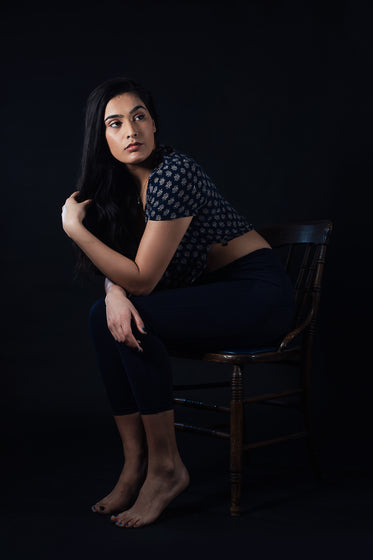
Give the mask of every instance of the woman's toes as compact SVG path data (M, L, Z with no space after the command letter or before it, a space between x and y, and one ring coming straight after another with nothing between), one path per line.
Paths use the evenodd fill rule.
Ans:
M131 528L137 528L142 526L145 524L137 517L120 517L120 515L112 515L111 517L111 521L115 523L116 525L120 527Z
M135 520L133 518L125 516L121 517L123 516L117 515L119 516L112 516L112 520L114 521L117 526L124 527L129 527L132 525Z
M112 514L110 520L111 518L111 521L118 525L120 524L122 527L125 523L125 522L123 518L122 519L121 514Z
M134 517L132 518L127 520L126 524L125 522L125 527L130 528L136 527L134 526L140 521L138 517Z
M106 507L101 505L96 504L94 505L93 505L91 509L95 512L98 513L106 513Z

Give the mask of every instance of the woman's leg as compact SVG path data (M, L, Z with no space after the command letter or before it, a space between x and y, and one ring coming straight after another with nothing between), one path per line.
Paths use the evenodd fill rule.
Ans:
M99 513L106 514L117 512L130 507L134 499L145 479L147 470L147 452L146 437L142 420L140 415L137 411L136 413L114 417L122 442L125 462L117 483L114 488L108 495L92 506L92 510Z
M189 474L180 457L176 440L174 424L174 410L154 414L142 415L142 419L146 434L148 450L148 469L146 479L134 504L131 508L118 515L112 515L111 518L118 526L139 527L153 522L176 496L186 489L189 483Z
M105 300L101 299L91 307L89 322L91 335L98 360L99 367L113 414L115 416L139 412L143 414L149 414L173 409L172 390L172 372L167 350L161 339L150 332L146 335L137 330L135 323L131 326L137 339L141 340L142 347L144 351L140 353L122 343L116 342L109 330L107 324Z
M122 441L125 461L120 477L112 492L93 506L92 510L99 513L106 514L124 510L129 507L145 478L147 471L147 451L148 447L150 466L146 483L141 493L142 497L135 511L138 521L140 513L145 507L147 514L145 519L154 520L175 496L187 486L189 479L187 471L181 461L176 442L173 417L172 382L171 370L167 350L159 339L150 333L147 335L137 332L135 336L142 337L143 354L139 354L125 345L115 341L107 327L105 303L103 298L92 307L90 314L90 330L107 394ZM136 412L131 413L134 408Z
M117 483L114 488L109 494L92 506L92 510L98 513L106 514L121 511L131 505L146 476L147 458L146 436L140 414L124 369L116 343L107 326L104 300L100 299L90 310L89 324L91 335L108 398L121 439L122 443L125 462Z
M108 397L113 410L125 410L135 407L142 411L130 414L114 415L115 420L122 440L125 459L124 466L118 481L112 492L92 507L93 511L105 514L123 510L130 507L139 488L146 478L138 499L130 511L138 525L152 522L176 495L188 485L189 475L181 460L177 447L174 425L171 370L167 350L159 339L150 333L142 336L142 346L145 352L140 354L122 344L116 342L107 327L104 301L100 300L92 307L90 315L90 329ZM149 462L147 469L147 449Z
M118 416L130 414L138 412L138 408L125 372L118 349L118 345L109 330L107 325L105 299L101 298L91 307L89 315L89 328L99 367L113 415Z

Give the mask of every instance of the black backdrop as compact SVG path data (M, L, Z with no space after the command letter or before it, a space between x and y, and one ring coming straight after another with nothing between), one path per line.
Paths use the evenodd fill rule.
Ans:
M345 446L349 445L348 461L367 461L361 438L370 432L369 400L373 386L363 347L369 344L370 203L371 173L370 125L372 114L370 72L372 54L369 18L364 6L354 2L268 2L224 3L188 1L124 2L114 0L110 3L30 5L13 4L2 15L3 101L1 105L2 115L1 237L3 250L2 351L5 366L1 394L4 432L36 415L65 417L76 414L109 414L87 330L87 315L90 304L102 294L103 288L97 281L83 285L72 280L73 255L70 244L60 225L60 210L65 199L75 188L81 150L85 100L92 88L105 79L122 74L134 76L153 91L161 119L161 139L196 158L224 194L255 226L292 220L331 218L335 227L327 259L314 367L314 409L318 429L327 442L330 437L340 458L345 458Z

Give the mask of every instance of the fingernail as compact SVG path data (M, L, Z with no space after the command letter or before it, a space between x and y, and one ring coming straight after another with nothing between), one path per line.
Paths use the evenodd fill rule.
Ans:
M145 334L147 334L147 331L143 328L140 330Z

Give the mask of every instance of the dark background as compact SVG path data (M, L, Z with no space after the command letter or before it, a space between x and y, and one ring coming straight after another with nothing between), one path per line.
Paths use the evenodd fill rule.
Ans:
M194 497L188 507L171 510L170 518L147 529L158 544L169 538L176 545L188 535L202 543L208 534L220 548L230 543L230 534L253 532L258 536L301 536L350 538L351 547L372 535L367 523L372 484L370 452L372 376L367 358L369 353L371 133L372 114L371 59L371 19L365 4L353 2L136 2L113 1L109 3L13 4L2 13L3 100L1 105L2 165L1 235L3 251L2 345L3 367L1 400L4 467L11 492L4 505L5 530L14 537L27 510L27 545L40 556L67 553L74 558L124 544L116 531L101 536L103 519L93 519L88 507L113 486L121 463L120 449L87 331L88 307L104 292L98 280L84 284L73 280L73 249L60 224L61 206L75 188L81 151L85 102L90 91L103 80L125 74L139 80L153 92L161 121L161 140L190 155L202 165L228 200L257 227L271 223L295 220L330 218L335 226L327 256L313 370L313 411L324 470L333 480L334 495L309 506L313 491L301 443L258 453L257 465L252 467L246 514L234 526L226 514L228 501L227 450L224 444L179 434L180 450L195 478ZM262 426L282 428L272 409L253 413L249 425L255 440ZM210 376L209 367L175 360L175 379ZM300 491L299 510L290 517L282 511ZM272 371L263 370L258 377L265 387L277 377ZM349 518L339 519L349 487ZM75 552L67 548L67 541L83 535ZM326 503L334 503L326 519L318 521ZM280 461L284 475L276 479L275 467ZM18 542L9 554L23 553L22 545ZM296 474L291 469L290 455L298 464ZM274 502L281 510L271 518ZM270 472L265 479L264 463ZM42 526L44 538L37 537Z

